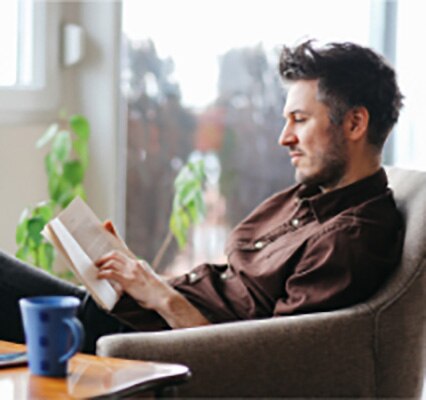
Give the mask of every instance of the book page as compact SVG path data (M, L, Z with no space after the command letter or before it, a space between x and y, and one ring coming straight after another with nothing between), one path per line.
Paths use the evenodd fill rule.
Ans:
M86 287L96 302L106 309L110 311L118 300L118 295L110 283L104 279L101 280L97 278L97 268L94 263L102 256L113 250L119 250L134 258L133 254L122 241L105 229L102 223L94 213L82 199L76 198L72 203L47 225L43 233L48 240L62 253L69 262L71 268L75 273L78 278Z
M77 197L71 202L67 208L60 213L57 217L67 229L86 253L92 261L95 261L108 252L114 250L120 250L131 257L136 258L133 254L122 241L105 229L102 223L96 215L86 203L81 198Z

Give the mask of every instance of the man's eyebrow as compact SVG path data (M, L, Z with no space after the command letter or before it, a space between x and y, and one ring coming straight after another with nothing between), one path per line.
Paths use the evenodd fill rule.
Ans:
M308 115L310 114L306 111L301 109L296 109L288 112L284 112L286 111L284 110L283 116L286 117L286 115L291 116L297 114L303 114Z

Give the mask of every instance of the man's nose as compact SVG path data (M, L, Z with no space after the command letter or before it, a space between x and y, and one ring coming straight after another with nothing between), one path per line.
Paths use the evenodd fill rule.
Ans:
M279 138L278 143L283 146L290 146L295 145L298 143L298 139L296 134L294 132L290 123L288 121L284 126L282 130Z

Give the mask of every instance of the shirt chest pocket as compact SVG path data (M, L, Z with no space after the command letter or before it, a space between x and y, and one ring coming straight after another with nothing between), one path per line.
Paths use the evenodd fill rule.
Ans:
M242 245L233 253L233 257L230 260L232 264L241 265L253 265L253 268L259 269L268 268L273 264L281 265L293 255L305 240L305 235L299 231L293 231L276 237L272 240L260 239L249 244Z
M300 243L304 241L303 236L297 232L292 232L285 235L280 236L276 238L272 241L264 245L264 247L258 251L252 261L259 262L263 262L267 261L272 263L277 262L281 264L291 257L294 253L300 247Z

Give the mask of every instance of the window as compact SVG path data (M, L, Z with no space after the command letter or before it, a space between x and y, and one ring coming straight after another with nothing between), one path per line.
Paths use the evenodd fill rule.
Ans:
M34 33L35 27L34 23L35 17L34 3L31 1L11 1L2 3L0 17L0 44L3 51L3 67L0 73L0 84L3 88L8 87L22 88L38 86L42 83L39 75L40 69L38 64L34 62L37 42Z
M58 55L59 31L58 5L53 2L30 0L13 0L0 2L0 43L2 50L2 67L0 73L0 108L3 122L12 113L24 114L30 112L51 110L57 106L58 92L58 73L59 59Z
M397 5L397 19L396 62L396 67L402 92L405 96L404 105L396 131L394 145L394 164L408 168L426 170L426 158L423 153L426 146L426 122L423 115L426 103L425 99L426 87L426 57L418 39L425 36L426 29L423 19L424 2L420 1L399 1Z
M318 38L321 42L350 40L368 46L370 39L370 0L349 1L333 0L314 1L258 0L207 1L183 0L176 2L153 0L143 2L123 0L123 25L127 54L124 60L122 87L128 106L127 202L126 240L136 253L152 261L167 233L174 178L180 166L190 157L205 159L208 175L206 198L208 213L205 222L194 230L190 247L184 252L170 251L160 267L182 271L202 261L222 262L224 242L229 230L261 201L271 194L293 183L293 171L287 153L277 145L277 140L283 124L282 112L285 96L277 72L277 55L282 44L292 44L305 37Z

